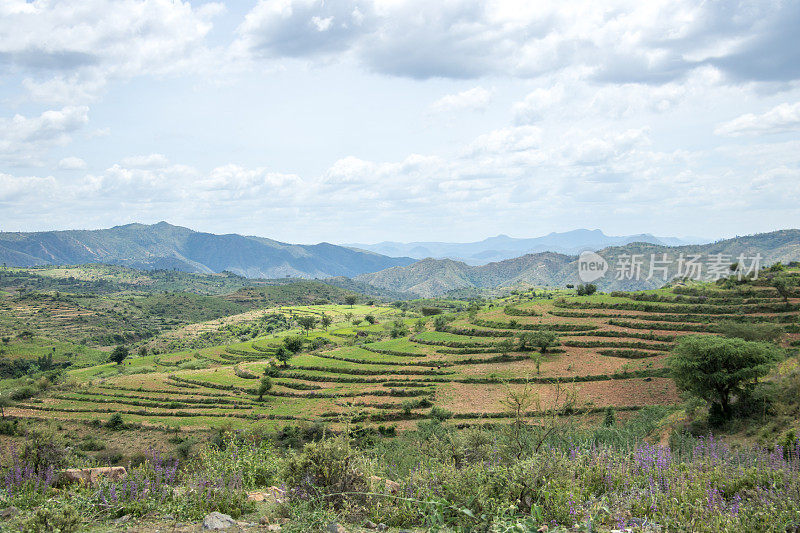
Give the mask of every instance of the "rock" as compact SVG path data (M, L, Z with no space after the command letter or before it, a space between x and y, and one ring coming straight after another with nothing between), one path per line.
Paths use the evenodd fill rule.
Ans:
M364 524L364 527L368 529L377 529L378 527L378 525L371 521L367 520Z
M337 523L333 522L330 522L326 528L326 532L329 533L347 533L346 529Z
M399 493L401 489L401 485L397 482L376 476L370 476L370 480L374 485L384 486L388 490L390 494L395 494Z
M380 531L385 531L389 528L383 523L379 523L377 526L377 530Z
M286 503L287 500L285 491L277 487L272 486L265 491L258 491L250 492L246 495L249 501L258 502L277 503L279 504Z
M10 506L0 510L0 518L2 518L6 519L15 517L19 512L18 508L17 508L13 506Z
M275 531L277 532L281 531L282 527L281 525L277 524L270 524L272 525L268 525L266 529L268 531Z
M78 469L66 469L59 472L60 479L70 482L78 482L86 484L96 485L101 478L106 478L112 481L118 481L124 479L127 474L126 468L117 466L115 467L105 467Z
M213 512L205 516L202 524L203 530L222 530L237 525L236 521L231 516L217 512Z
M123 516L113 520L114 524L122 524L127 522L130 521L131 517L130 515L123 515Z

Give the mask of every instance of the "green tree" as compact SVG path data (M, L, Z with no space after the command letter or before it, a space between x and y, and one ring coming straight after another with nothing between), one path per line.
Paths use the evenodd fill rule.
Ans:
M577 295L591 295L595 293L597 289L597 285L590 283L580 284L577 287Z
M313 315L305 315L297 318L297 321L300 326L306 333L307 336L310 331L316 326L317 320Z
M259 401L263 401L264 394L268 393L272 388L272 379L268 376L263 376L260 381L259 386L257 390L258 396Z
M5 396L0 396L0 415L4 420L5 416L5 409L13 406L13 402L12 401L9 397Z
M275 359L281 362L283 367L287 367L289 361L294 354L293 352L289 350L286 346L280 346L277 350L275 354Z
M546 353L547 349L558 344L559 337L556 333L550 330L538 330L536 331L528 332L519 336L519 347L522 352L533 347L538 347L542 354Z
M323 328L327 331L328 327L332 324L333 320L331 316L328 315L323 312L320 319L320 322Z
M393 338L398 338L407 335L409 331L408 327L402 319L395 319L389 328L390 336Z
M513 348L513 342L509 339L505 339L497 344L500 350L502 355L507 355Z
M728 338L705 335L694 335L681 338L667 361L678 388L708 402L713 411L718 411L725 419L730 418L732 411L732 402L741 396L771 370L781 358L782 350L773 344L758 342L751 342L736 338Z
M109 356L109 360L119 365L129 356L129 349L124 346L116 346Z
M352 308L357 301L357 296L355 295L346 295L344 301L345 299L346 304L350 306Z
M538 352L532 352L530 356L535 365L537 375L541 374L540 373L540 366L542 362L543 358L542 354Z
M374 315L370 314L369 314L364 317L364 318L367 322L371 324L375 324L377 321Z
M425 330L426 322L427 321L423 318L418 318L414 324L414 328L415 332L421 332Z
M303 349L304 341L301 336L293 335L284 338L284 346L287 350L293 354L298 352Z
M773 281L772 285L783 299L785 303L788 303L788 299L791 293L785 279L781 278L777 278Z

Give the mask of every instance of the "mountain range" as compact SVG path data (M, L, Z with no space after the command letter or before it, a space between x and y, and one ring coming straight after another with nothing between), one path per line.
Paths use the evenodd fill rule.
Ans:
M681 254L688 260L691 256L699 256L697 262L702 265L701 275L705 278L715 262L727 275L729 265L736 261L741 253L745 256L744 269L755 263L755 254L761 254L758 263L762 266L774 263L800 260L800 230L792 229L722 240L710 244L673 246L640 242L603 248L597 252L607 263L608 270L603 277L593 281L602 290L636 290L658 288L675 277L687 273L678 271ZM493 289L518 286L560 286L581 283L578 273L578 256L551 252L541 252L477 266L450 259L425 259L404 267L394 267L378 272L359 275L354 279L371 285L410 293L424 297L438 296L457 289ZM625 268L626 264L639 264L637 277L632 269ZM655 259L653 275L650 276L651 259Z
M97 230L71 230L21 233L15 232L0 232L0 262L12 266L29 266L62 264L108 263L149 270L162 269L204 273L230 272L250 278L278 278L282 277L323 278L338 276L352 277L360 274L413 263L414 259L403 257L388 257L377 253L324 243L309 245L289 244L265 238L233 234L219 235L194 231L187 228L161 222L152 225L132 224Z
M500 235L475 242L461 243L435 242L411 242L407 243L386 241L375 244L349 244L343 245L386 255L410 257L417 259L434 258L440 259L447 258L463 262L470 265L483 265L490 262L513 258L526 254L542 252L554 252L569 255L576 255L585 250L595 251L612 246L619 246L635 242L642 242L672 246L704 243L709 241L694 237L681 238L669 237L656 237L650 234L642 234L622 236L607 236L600 230L577 229L568 232L552 233L541 237L531 238L513 238L506 235Z

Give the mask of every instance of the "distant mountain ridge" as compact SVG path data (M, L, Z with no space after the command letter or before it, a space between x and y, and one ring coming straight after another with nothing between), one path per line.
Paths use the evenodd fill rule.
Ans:
M366 250L390 256L406 256L418 259L424 259L429 257L441 259L446 258L457 260L472 265L481 265L491 262L514 258L526 254L542 252L553 252L568 255L576 255L585 250L598 250L612 246L620 246L634 242L644 242L661 245L675 246L679 245L698 244L707 241L695 238L656 237L650 234L643 234L623 236L607 236L600 230L578 229L559 233L554 232L541 237L531 238L513 238L506 235L500 235L475 242L463 243L431 242L416 242L404 243L387 241L375 244L346 244L345 246Z
M30 266L58 264L108 263L149 270L160 269L205 273L215 273L227 271L250 278L273 278L288 277L307 278L350 277L395 266L403 266L415 262L410 258L389 257L372 252L352 249L327 243L308 245L288 244L266 238L233 234L219 235L194 231L187 228L160 222L152 225L131 224L98 230L72 230L22 233L12 232L0 232L0 261L10 266Z
M386 270L357 276L355 280L379 287L408 292L424 297L438 296L455 289L474 288L493 289L518 285L549 286L553 287L579 283L578 256L548 252L541 252L479 266L473 266L449 259L425 259L408 266L390 268ZM605 276L594 282L603 290L637 290L657 288L678 275L678 259L680 255L700 255L704 261L714 260L712 254L723 254L726 267L742 254L749 258L761 254L761 265L800 260L800 230L792 229L735 238L699 245L669 246L640 242L605 248L597 252L608 262L609 269ZM635 254L641 262L639 279L630 279L616 271L623 258L628 259ZM668 264L665 276L655 275L649 280L651 256L661 260L666 253Z

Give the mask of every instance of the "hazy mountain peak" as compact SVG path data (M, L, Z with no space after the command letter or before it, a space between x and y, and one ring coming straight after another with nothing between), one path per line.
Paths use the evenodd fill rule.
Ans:
M611 246L616 246L638 241L659 244L679 245L691 243L677 238L661 238L645 233L623 236L609 236L599 229L590 229L581 228L562 232L552 232L544 236L532 238L515 238L502 234L475 242L459 243L437 242L384 242L376 244L353 244L349 246L391 256L405 256L421 259L428 257L453 259L463 261L471 265L480 265L495 261L517 257L529 253L552 252L564 254L578 254L585 250L598 250Z

